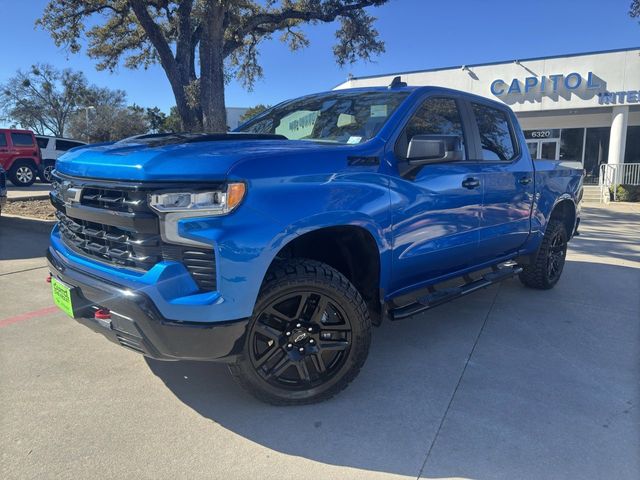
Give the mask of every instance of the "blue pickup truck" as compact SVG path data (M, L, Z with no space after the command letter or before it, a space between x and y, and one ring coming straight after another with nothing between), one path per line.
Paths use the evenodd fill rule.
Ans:
M531 159L522 132L512 111L503 104L454 90L431 87L409 87L397 79L388 87L332 91L287 101L260 114L231 133L144 135L113 143L75 148L57 161L51 197L58 218L47 254L55 303L69 315L118 344L156 359L225 361L240 384L264 402L283 405L311 403L330 398L355 378L368 356L372 324L403 319L517 274L528 288L550 289L560 280L569 239L577 233L583 180L580 165Z

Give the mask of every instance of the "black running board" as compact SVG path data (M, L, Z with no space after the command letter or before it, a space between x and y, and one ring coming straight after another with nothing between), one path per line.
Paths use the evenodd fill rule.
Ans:
M407 318L460 297L467 295L480 289L488 287L503 280L510 278L522 272L522 267L515 265L506 267L496 267L490 272L481 276L481 278L474 280L467 276L465 278L466 283L457 287L441 289L431 288L429 294L416 298L414 302L404 306L388 310L389 319L394 320L399 320Z

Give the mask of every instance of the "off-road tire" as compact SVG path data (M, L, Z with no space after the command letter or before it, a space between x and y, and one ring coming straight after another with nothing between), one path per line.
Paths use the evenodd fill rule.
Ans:
M234 363L229 365L230 372L241 386L261 401L275 405L298 405L316 403L329 399L342 390L357 376L367 357L371 338L371 322L367 307L359 292L344 275L326 264L317 261L305 259L292 259L276 263L268 272L259 294L249 326L243 352ZM338 369L325 382L311 388L293 390L271 384L259 374L251 358L252 332L262 312L279 299L299 292L326 295L331 304L338 305L346 315L350 324L350 346ZM318 341L318 348L323 343ZM283 346L282 351L287 355Z
M526 286L532 288L545 290L553 288L560 278L564 267L568 237L565 224L559 220L551 220L548 224L547 228L539 249L535 257L531 263L523 267L523 271L519 275L521 282ZM559 270L555 275L550 275L550 257L554 249L558 249L558 245L552 244L559 239L561 243L561 255L558 266Z
M35 181L37 177L38 173L36 167L31 161L27 160L16 160L7 173L7 175L12 184L19 187L26 187L32 185ZM26 181L23 175L25 170L23 169L29 169L31 172L30 178Z

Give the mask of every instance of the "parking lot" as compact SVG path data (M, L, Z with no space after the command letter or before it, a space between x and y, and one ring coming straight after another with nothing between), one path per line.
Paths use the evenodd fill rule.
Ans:
M573 240L562 280L553 291L526 290L516 278L438 308L421 316L375 329L370 357L358 379L338 397L322 404L292 408L276 408L259 403L236 386L223 365L155 362L112 344L52 307L43 253L47 243L48 223L0 216L0 478L62 478L369 479L378 478L565 479L640 479L640 342L640 206L626 205L583 207L582 235Z

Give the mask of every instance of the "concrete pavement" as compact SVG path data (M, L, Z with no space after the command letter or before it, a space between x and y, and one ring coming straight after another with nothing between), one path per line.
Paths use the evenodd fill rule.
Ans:
M17 187L11 184L11 182L7 182L7 193L8 201L45 199L48 199L51 185L49 184L37 182L28 187Z
M167 363L151 361L112 344L52 309L42 254L46 244L46 227L37 222L0 217L0 472L1 478L119 478L308 479L443 478L502 479L640 478L640 394L638 382L640 375L640 206L584 207L582 235L573 241L563 277L554 290L543 292L526 289L515 279L441 307L416 318L375 329L370 358L356 381L336 398L322 404L296 408L275 408L256 402L235 385L223 366L187 362Z

